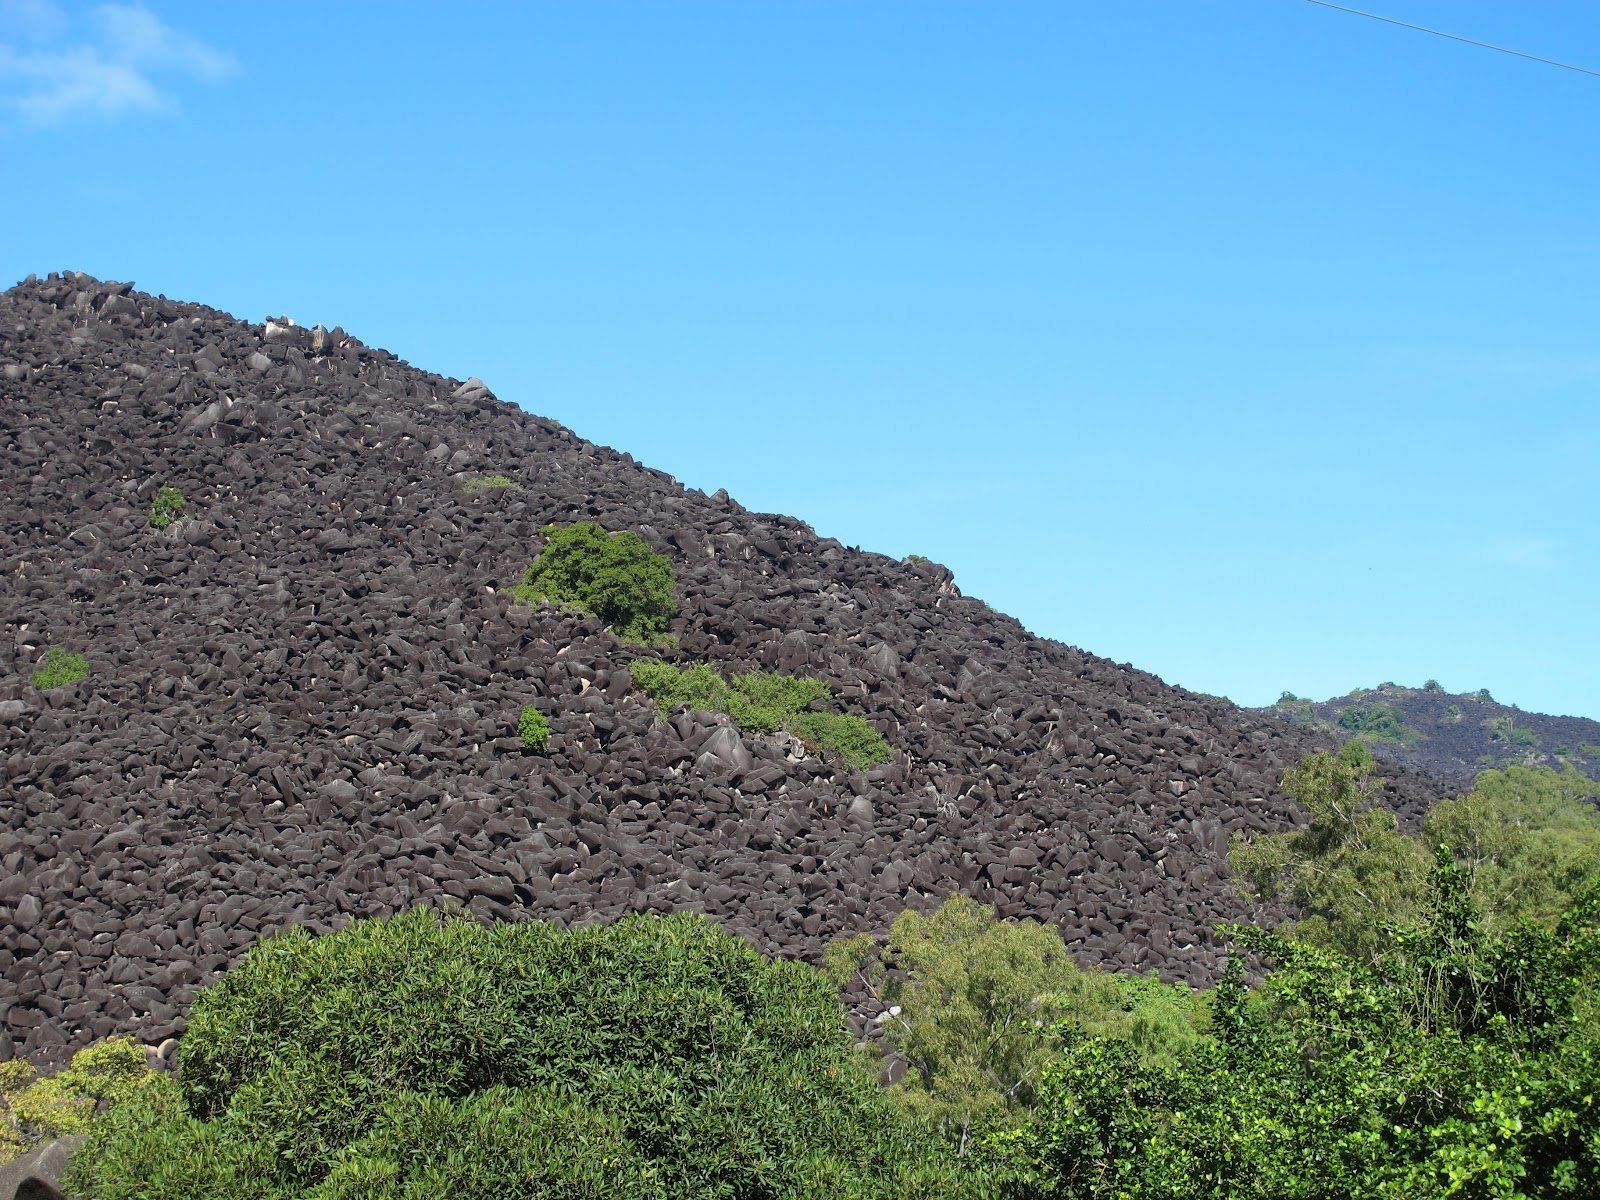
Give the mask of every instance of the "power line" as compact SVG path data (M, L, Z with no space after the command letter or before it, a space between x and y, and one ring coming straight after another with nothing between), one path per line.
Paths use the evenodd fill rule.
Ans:
M1600 78L1600 71L1590 69L1526 53L1505 47L1461 36L1329 2L1329 0L1307 0L1310 3L1417 31L1545 64Z

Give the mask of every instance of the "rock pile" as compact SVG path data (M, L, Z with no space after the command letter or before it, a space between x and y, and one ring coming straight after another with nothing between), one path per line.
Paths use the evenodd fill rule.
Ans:
M791 518L750 513L722 493L710 497L495 398L482 383L431 376L336 329L256 324L68 272L0 294L0 1053L50 1057L115 1032L155 1043L179 1031L186 1001L265 932L453 901L484 917L583 921L697 906L768 951L813 957L837 934L885 928L897 911L963 889L1010 915L1053 920L1081 959L1202 981L1216 968L1213 922L1250 916L1224 877L1229 835L1288 827L1296 812L1276 786L1284 766L1329 740L1031 634L960 591L944 568L849 550ZM840 709L873 721L896 751L893 762L864 774L809 756L792 738L743 735L718 715L660 712L631 686L628 664L641 655L578 614L516 606L509 592L539 548L541 526L580 520L634 530L675 565L683 611L674 624L683 658L824 677ZM84 655L91 669L82 681L40 691L31 678L49 646ZM553 729L547 754L525 753L515 728L523 704L543 708ZM1390 800L1411 817L1435 796L1423 776L1399 774ZM184 492L184 517L157 530L148 507L162 485ZM466 486L487 475L507 475L519 488Z

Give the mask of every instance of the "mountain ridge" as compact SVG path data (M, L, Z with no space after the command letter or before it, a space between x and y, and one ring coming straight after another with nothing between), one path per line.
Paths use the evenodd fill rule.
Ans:
M1464 791L1480 771L1516 765L1560 768L1569 765L1590 778L1600 780L1600 722L1588 718L1526 712L1517 706L1500 704L1485 689L1468 693L1450 693L1431 680L1418 689L1389 682L1316 702L1286 693L1274 705L1255 710L1338 736L1366 735L1378 759L1416 767Z

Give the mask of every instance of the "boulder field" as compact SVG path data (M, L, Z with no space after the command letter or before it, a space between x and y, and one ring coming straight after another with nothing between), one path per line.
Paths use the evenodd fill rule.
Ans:
M0 293L0 1055L50 1060L115 1032L155 1043L179 1033L187 1000L263 935L298 922L319 929L420 904L457 905L484 919L608 920L628 912L699 908L767 952L816 959L829 938L885 928L899 910L965 891L1007 915L1053 922L1081 961L1207 983L1220 963L1215 922L1256 917L1226 878L1230 835L1292 827L1299 812L1278 786L1283 769L1330 739L1041 637L960 591L946 568L846 548L791 517L749 512L722 492L709 496L497 398L481 383L430 375L337 329L243 320L68 272ZM745 734L717 714L660 711L630 681L629 663L660 652L675 661L818 676L832 686L836 710L863 716L888 738L894 760L864 773L810 753L792 737ZM582 613L516 604L511 590L539 549L543 526L586 520L639 533L677 573L676 652L625 644ZM1410 823L1439 792L1425 775L1396 767L1386 797ZM85 658L85 678L48 689L33 681L52 646ZM548 750L530 754L516 737L519 711L531 703L550 718ZM151 524L151 501L164 485L183 492L183 516L163 529ZM1094 586L1116 587L1115 571L1098 561Z

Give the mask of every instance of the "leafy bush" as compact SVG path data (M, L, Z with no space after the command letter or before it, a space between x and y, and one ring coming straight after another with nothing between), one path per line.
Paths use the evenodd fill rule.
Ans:
M1425 845L1448 847L1465 876L1470 894L1492 929L1504 929L1525 920L1548 923L1600 880L1600 814L1589 799L1600 793L1600 785L1569 766L1562 771L1516 765L1480 774L1469 794L1434 805L1425 816L1422 835Z
M1234 841L1228 858L1233 873L1263 897L1281 896L1292 901L1303 914L1294 936L1318 945L1335 947L1358 960L1370 959L1388 944L1387 922L1412 918L1427 877L1429 858L1418 842L1399 831L1395 815L1382 801L1370 748L1352 741L1338 757L1319 751L1285 773L1282 787L1302 805L1311 820L1307 830Z
M461 486L468 495L476 495L486 491L501 490L523 491L521 484L501 473L484 476L473 476L466 479Z
M833 751L858 770L891 760L889 744L875 728L859 716L807 710L809 705L830 698L829 686L819 679L756 671L726 679L708 664L699 663L680 669L659 660L641 660L630 665L631 678L666 712L682 703L698 710L728 714L740 728L761 733L790 732L815 749Z
M1540 739L1535 731L1524 726L1518 726L1510 713L1486 719L1482 724L1489 732L1492 741L1503 742L1515 747L1532 748L1540 745Z
M669 619L679 611L675 597L676 578L666 557L653 553L636 533L625 531L609 534L596 523L584 522L561 528L546 526L546 544L514 592L519 603L540 600L573 605L594 615L625 639L649 642L666 634Z
M882 950L866 933L831 944L826 951L829 974L840 987L857 978L885 1010L884 1039L908 1062L908 1072L892 1093L912 1110L935 1124L962 1155L984 1134L1023 1123L1034 1104L1042 1069L1061 1050L1061 1023L1124 1040L1140 1055L1161 1060L1201 1038L1205 1014L1196 994L1181 986L1169 988L1150 978L1120 977L1076 966L1055 928L1033 921L999 921L990 910L964 895L953 895L931 916L905 909L895 920Z
M96 1113L130 1098L151 1085L157 1076L149 1067L144 1049L129 1037L108 1039L77 1052L65 1069L48 1078L36 1079L31 1065L19 1058L0 1064L0 1164L13 1160L41 1141L85 1132Z
M1303 699L1285 690L1273 706L1274 711L1281 717L1301 726L1310 727L1320 724L1317 717L1315 703L1308 699Z
M168 486L161 486L152 501L149 513L150 524L159 529L165 529L177 520L186 506L186 499L178 488Z
M1441 684L1435 679L1429 678L1423 685L1422 690L1427 693L1442 693L1444 690Z
M1420 740L1420 733L1406 724L1400 711L1387 703L1375 701L1350 706L1340 713L1337 724L1343 730L1371 741L1402 743L1408 745Z
M1174 1062L1142 1063L1124 1042L1067 1031L1067 1053L1043 1072L1038 1113L1029 1128L992 1137L984 1149L1009 1180L1008 1195L1031 1200L1214 1200L1218 1197L1419 1200L1600 1195L1600 1141L1595 1135L1600 1043L1574 1023L1574 1000L1590 980L1600 947L1600 894L1590 893L1552 929L1523 926L1496 938L1485 934L1465 893L1462 877L1445 852L1436 860L1419 925L1402 931L1370 969L1325 950L1250 928L1231 931L1241 950L1271 959L1274 967L1256 994L1246 992L1237 956L1213 999L1215 1040L1198 1044Z
M542 752L546 749L550 733L550 726L547 718L537 707L530 705L522 707L518 725L518 735L525 749L536 752Z
M53 646L47 651L44 664L34 672L33 681L35 687L41 690L48 690L76 682L86 677L89 672L89 662L82 656Z
M858 1058L844 1016L824 977L800 963L770 960L697 915L625 918L613 925L564 930L538 922L485 926L419 909L389 920L365 920L314 939L300 929L262 941L195 1002L182 1047L180 1079L113 1111L76 1158L69 1186L89 1200L287 1200L561 1197L605 1197L936 1198L963 1194L936 1144L884 1097Z

